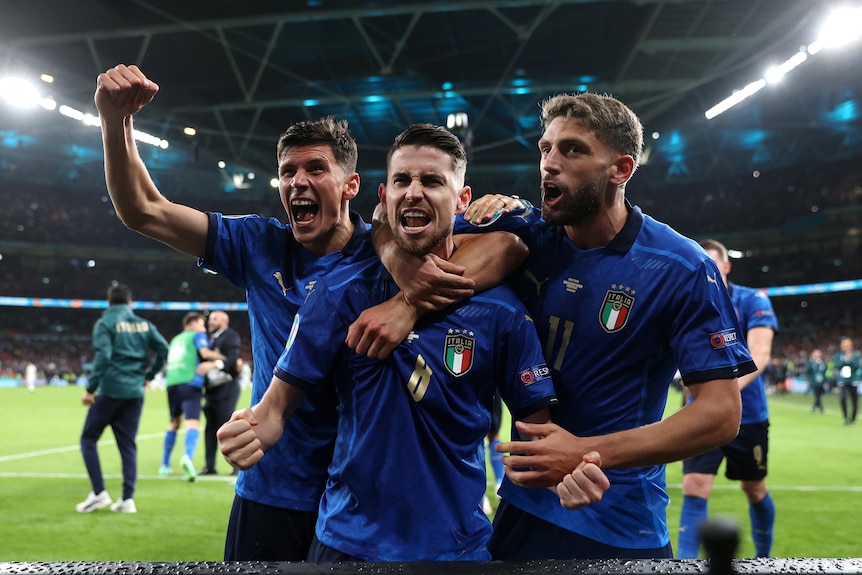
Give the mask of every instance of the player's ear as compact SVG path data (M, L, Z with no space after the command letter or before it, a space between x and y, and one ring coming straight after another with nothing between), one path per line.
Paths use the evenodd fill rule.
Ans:
M386 185L383 183L379 184L378 193L379 200L384 209L386 208Z
M345 179L342 195L344 200L352 200L359 193L360 187L360 177L358 173L354 172Z
M458 194L456 200L455 215L461 214L465 211L469 204L471 200L472 194L470 186L464 186Z
M623 185L631 178L635 170L635 164L633 156L623 154L617 157L610 169L610 182L618 186Z

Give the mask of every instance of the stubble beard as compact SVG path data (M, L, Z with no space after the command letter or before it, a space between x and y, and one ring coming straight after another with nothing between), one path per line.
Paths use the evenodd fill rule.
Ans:
M547 209L543 201L543 217L549 225L576 226L598 213L602 204L603 198L604 183L596 179L582 186L573 193L569 193L565 190L561 190L564 201L551 210Z
M439 230L431 236L419 239L412 236L406 236L399 230L393 229L393 236L396 246L402 251L408 254L419 256L423 256L434 251L445 242L451 234L452 229L447 229Z

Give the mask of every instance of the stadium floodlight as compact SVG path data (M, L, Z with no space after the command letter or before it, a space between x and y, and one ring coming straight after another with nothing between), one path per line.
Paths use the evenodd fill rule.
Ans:
M846 45L862 37L862 5L855 8L849 7L839 8L830 13L820 30L819 38L799 51L782 64L768 70L766 74L766 78L750 83L742 89L733 92L731 96L720 102L705 112L706 118L710 120L746 99L762 89L767 83L776 83L789 72L823 49Z
M23 78L13 77L0 78L0 97L12 106L20 108L31 108L39 104L40 96L38 90L33 84Z
M84 117L84 113L69 106L65 105L61 105L58 109L59 113L62 115L78 121L83 121Z
M766 74L766 80L770 83L778 83L785 75L805 61L808 57L807 53L803 51L799 51L783 63L768 70Z
M722 113L763 89L766 85L766 80L760 79L749 84L742 89L736 91L730 96L706 111L704 116L708 119L712 119Z
M862 6L855 8L845 6L834 10L829 15L821 28L818 40L823 47L830 48L844 46L860 38L862 34Z

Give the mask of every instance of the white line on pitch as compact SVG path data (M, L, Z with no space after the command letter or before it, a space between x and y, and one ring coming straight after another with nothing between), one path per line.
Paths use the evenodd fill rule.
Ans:
M27 478L50 479L88 479L88 475L79 473L47 473L25 472L0 472L0 478ZM184 475L177 474L171 476L149 475L138 475L137 480L158 480L160 481L177 480L188 481ZM204 476L198 475L196 481L212 481L235 482L237 477L228 475L208 475ZM122 474L104 474L104 479L122 479Z
M50 449L23 453L4 456L0 456L0 463L5 462L36 457L53 454L80 450L80 444L76 445ZM158 433L142 435L137 436L136 440L145 440L160 437L164 437L164 432ZM115 440L108 439L97 442L99 446L116 445Z
M862 492L862 486L826 486L780 485L769 484L769 491L791 491L808 492L823 491L846 492ZM712 489L735 490L740 490L739 484L715 484ZM671 488L681 489L682 484L668 484L666 487Z

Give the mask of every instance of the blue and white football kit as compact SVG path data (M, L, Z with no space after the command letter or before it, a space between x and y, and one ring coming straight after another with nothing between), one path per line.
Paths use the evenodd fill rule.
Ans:
M290 229L274 218L267 219L256 216L230 217L211 212L205 256L198 264L226 277L229 281L246 290L254 365L251 405L259 402L270 383L272 370L287 341L294 316L316 280L336 267L351 261L365 259L375 255L368 227L356 213L350 213L355 233L342 250L319 257L302 247L295 239ZM319 385L306 399L286 427L283 438L264 461L238 474L235 500L228 529L225 560L302 560L306 558L320 497L324 489L336 431L336 400L333 388ZM305 520L310 524L307 542L298 544L294 541L299 535L293 531ZM281 509L309 515L305 518L282 517ZM290 536L282 536L279 526L291 532ZM260 505L242 506L249 502Z
M340 268L318 282L297 315L289 343L274 372L277 378L307 390L333 377L339 397L339 427L329 480L320 507L316 536L323 545L352 558L377 561L488 560L487 542L492 528L481 508L486 482L483 441L491 422L491 409L496 387L516 417L523 417L555 403L553 389L534 328L524 306L509 288L498 286L444 310L426 314L385 361L358 355L344 344L347 329L363 310L386 300L397 292L397 287L378 260Z
M693 242L627 204L630 214L623 228L607 246L583 251L567 238L563 227L548 225L531 206L483 227L489 230L510 230L520 235L531 251L518 282L518 293L533 316L560 403L552 412L552 420L576 436L596 436L636 428L662 420L669 384L678 368L686 384L736 377L755 370L720 274L711 259ZM504 479L500 492L506 506L619 551L645 549L666 556L670 549L666 513L667 502L664 465L634 468L605 470L612 485L600 501L578 510L565 510L551 490L521 488ZM524 544L496 530L507 509L497 514L491 549L495 559L594 558L588 555L550 555L569 551L544 549L541 532ZM455 233L477 231L476 227L457 218Z

